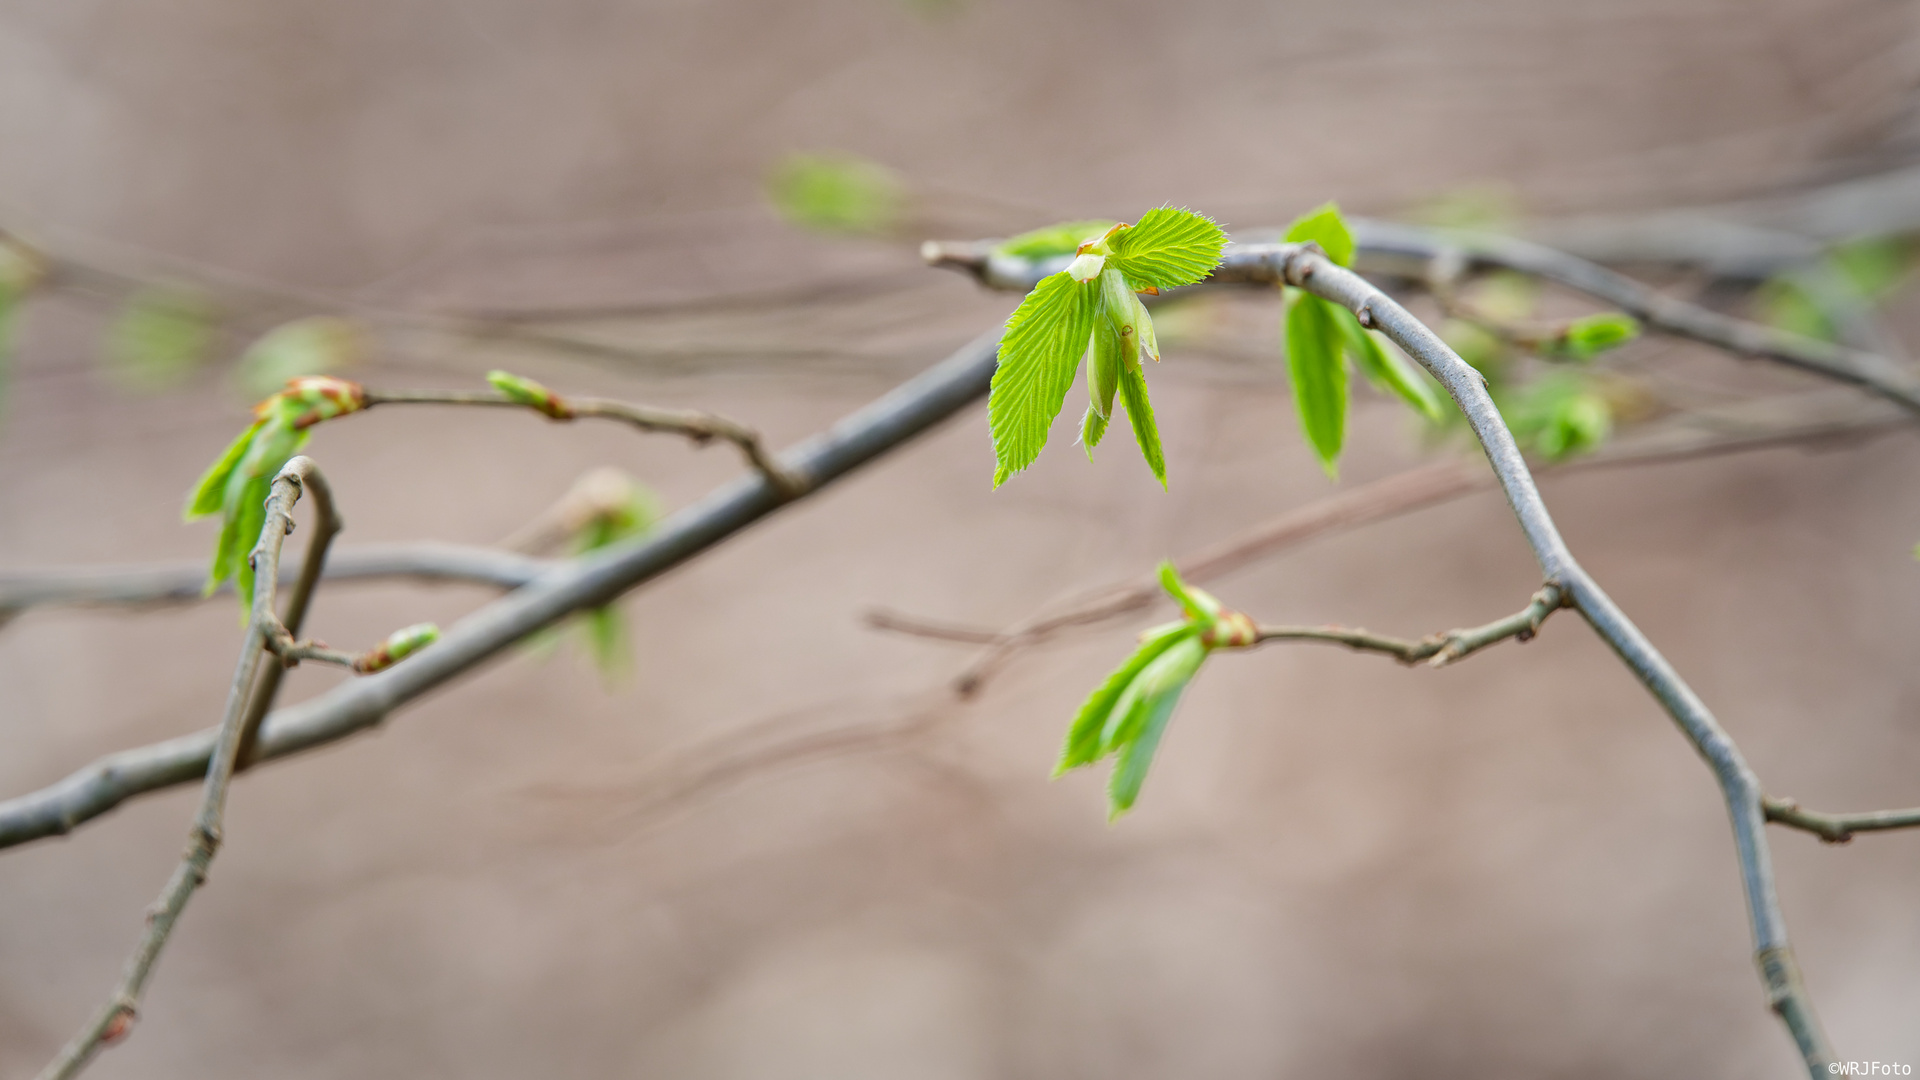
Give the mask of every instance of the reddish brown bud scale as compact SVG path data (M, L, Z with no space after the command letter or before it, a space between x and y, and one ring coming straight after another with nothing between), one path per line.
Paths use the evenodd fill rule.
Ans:
M1260 635L1258 625L1244 613L1229 610L1222 612L1201 635L1201 642L1210 648L1243 648L1258 644Z

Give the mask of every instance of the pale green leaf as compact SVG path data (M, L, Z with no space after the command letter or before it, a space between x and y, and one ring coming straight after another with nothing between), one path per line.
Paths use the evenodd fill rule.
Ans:
M767 180L767 195L777 211L790 223L825 232L854 233L880 233L892 228L903 211L906 197L903 183L895 172L877 163L851 155L797 153L784 158L774 169Z
M1182 638L1143 668L1112 710L1118 718L1111 744L1117 759L1109 781L1109 820L1114 819L1134 806L1165 728L1183 692L1205 660L1208 650L1196 637Z
M202 477L191 494L183 515L184 519L189 521L220 512L224 506L229 477L249 448L255 435L266 421L257 421L241 433Z
M109 371L116 381L131 390L149 393L173 387L192 374L207 359L214 339L217 312L209 299L194 290L169 285L144 288L132 296L108 329L103 344Z
M1380 389L1400 397L1429 420L1438 421L1444 416L1438 387L1390 343L1384 343L1377 334L1363 328L1351 312L1335 305L1332 312L1346 342L1347 351L1363 374Z
M1041 280L1010 318L1000 344L998 364L990 386L989 417L997 461L994 487L1033 463L1046 443L1051 425L1061 410L1082 356L1087 351L1095 322L1098 286L1075 282L1063 271Z
M237 376L243 389L255 398L269 396L294 378L312 375L326 375L358 363L367 352L365 332L353 321L333 316L317 316L290 321L268 332L247 348L238 362Z
M1530 445L1549 460L1560 461L1598 448L1610 434L1612 420L1612 408L1607 398L1592 388L1584 378L1567 375L1558 375L1540 379L1517 394L1509 409L1511 427L1517 440Z
M1204 624L1218 617L1223 609L1219 600L1203 590L1187 585L1179 575L1177 568L1171 561L1163 561L1157 569L1157 577L1162 587L1180 606L1188 619Z
M1134 286L1164 289L1192 284L1208 277L1218 264L1227 236L1213 220L1185 208L1163 207L1148 211L1135 225L1118 231L1109 242L1112 250L1108 264L1122 271Z
M1080 245L1096 240L1107 232L1115 223L1108 220L1084 220L1063 223L1026 232L1001 242L995 249L997 253L1035 261L1075 254Z
M1296 219L1290 225L1283 238L1290 243L1315 242L1331 261L1343 267L1351 265L1355 252L1355 241L1340 214L1337 204L1328 202Z
M1093 763L1103 755L1103 736L1116 703L1145 667L1176 643L1197 633L1199 629L1190 623L1176 622L1155 627L1142 634L1141 643L1134 653L1097 688L1083 704L1070 728L1054 773L1056 777L1072 769Z
M1167 483L1165 461L1141 366L1137 357L1128 356L1122 364L1120 381L1120 394L1138 445L1153 474L1165 490Z
M1347 376L1337 322L1327 301L1289 288L1286 312L1287 366L1302 430L1329 475L1337 475L1337 460L1342 448L1347 400Z

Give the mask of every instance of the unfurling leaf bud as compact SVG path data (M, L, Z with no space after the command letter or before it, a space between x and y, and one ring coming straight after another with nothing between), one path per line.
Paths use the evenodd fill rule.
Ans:
M1247 648L1259 643L1260 638L1258 625L1247 615L1239 611L1225 610L1201 634L1200 641L1210 649L1219 648Z
M488 373L487 380L499 393L510 401L536 410L556 420L571 420L576 416L571 406L557 394L538 382L499 369Z
M320 422L355 412L365 407L367 399L365 388L358 383L330 376L316 375L290 379L283 390L258 404L254 411L256 417L275 422L289 430L302 431Z
M394 632L384 642L354 660L353 669L360 674L368 674L384 670L438 640L441 632L434 623L420 623Z
M1066 271L1073 280L1083 283L1091 281L1102 274L1106 259L1105 255L1088 252L1079 255L1069 264Z

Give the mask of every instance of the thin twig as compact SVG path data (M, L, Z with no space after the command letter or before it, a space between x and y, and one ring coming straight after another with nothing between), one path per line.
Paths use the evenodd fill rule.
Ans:
M209 595L204 588L207 573L205 560L142 566L119 566L0 573L0 618L41 606L155 606L191 603L232 593L230 581ZM484 547L428 542L353 547L330 555L322 579L330 584L360 581L406 580L478 584L509 589L525 585L558 565L558 561ZM299 571L291 567L281 567L279 584L293 586Z
M222 840L225 799L246 731L246 719L277 586L280 555L285 537L292 529L291 507L301 494L303 483L318 471L309 459L295 456L275 477L267 502L265 522L258 543L248 558L259 574L248 627L227 700L224 717L211 752L201 804L189 834L189 844L164 890L147 912L147 925L113 994L93 1019L40 1074L40 1080L66 1080L78 1074L101 1047L122 1039L132 1030L143 991L160 953L193 892L206 880L207 870Z
M313 510L313 528L299 574L290 591L285 618L274 617L270 604L266 610L274 628L285 634L290 641L297 636L304 622L313 593L326 568L332 542L346 526L327 481L317 468L309 469L304 482ZM273 663L263 655L259 661L261 668L248 707L236 756L236 769L245 769L253 760L259 726L277 698L284 677L285 665Z
M1480 627L1445 631L1415 641L1378 635L1362 629L1341 627L1259 626L1257 641L1306 641L1342 645L1354 650L1387 654L1406 666L1424 662L1430 667L1440 668L1509 637L1524 642L1535 636L1545 619L1564 604L1565 597L1556 585L1549 583L1536 593L1527 607L1515 614Z
M1768 796L1762 799L1767 821L1808 831L1831 843L1847 843L1855 833L1920 827L1920 808L1832 814L1809 810L1800 806L1793 799Z
M624 422L642 431L676 433L701 446L717 438L733 444L751 467L760 472L784 496L791 499L805 493L802 479L784 470L755 430L728 418L700 411L667 409L606 399L570 397L565 399L571 416L554 418L594 417ZM405 391L367 390L365 409L384 404L433 404L493 407L530 408L496 393L481 391Z

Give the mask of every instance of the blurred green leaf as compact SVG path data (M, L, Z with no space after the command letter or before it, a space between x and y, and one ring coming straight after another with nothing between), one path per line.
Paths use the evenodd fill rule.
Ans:
M1559 461L1594 450L1603 444L1611 431L1614 412L1607 396L1599 392L1585 378L1557 372L1541 379L1515 394L1507 411L1510 426L1518 441L1533 448L1550 461Z
M217 327L218 312L211 299L199 292L179 285L145 287L132 296L105 333L104 350L109 373L119 385L137 392L155 392L173 387L185 380L208 358Z
M1286 291L1285 334L1287 365L1301 428L1329 476L1337 476L1337 460L1342 449L1347 402L1347 374L1342 355L1340 334L1332 306L1325 301L1290 287Z
M1872 302L1882 299L1899 287L1908 277L1914 265L1914 245L1903 237L1869 237L1841 244L1828 253L1828 263L1861 300Z
M601 469L592 474L589 492L595 505L574 536L572 545L575 556L588 554L650 533L663 515L660 503L652 492L631 477L615 469ZM623 614L615 602L586 611L577 619L588 650L605 683L610 687L630 673L632 666L630 639Z
M1287 229L1284 239L1291 243L1315 242L1332 262L1344 267L1351 265L1355 252L1355 242L1339 211L1337 204L1328 202L1296 219Z
M367 334L356 322L332 316L315 316L291 321L269 331L249 346L238 361L237 378L250 397L257 398L271 394L290 380L302 376L331 374L359 363L367 352Z
M1399 397L1430 421L1439 421L1444 414L1440 391L1437 385L1389 342L1362 327L1353 313L1342 307L1332 306L1335 319L1346 342L1347 351L1363 374L1377 387Z
M1126 410L1139 448L1152 473L1165 490L1167 483L1165 461L1140 362L1137 355L1126 356L1121 369L1119 390L1122 402Z
M773 169L767 181L767 195L777 211L790 223L823 232L867 234L885 232L894 225L903 211L906 199L905 187L897 174L884 166L851 154L790 154Z
M1412 220L1434 226L1464 230L1503 233L1513 232L1522 215L1522 200L1512 187L1499 183L1481 183L1462 186L1437 195L1414 209L1410 216Z
M1509 347L1496 336L1481 326L1461 319L1448 319L1440 327L1439 336L1462 359L1493 381L1497 381L1503 376L1511 357Z
M1080 245L1097 239L1106 233L1116 223L1109 220L1082 220L1053 225L1023 233L1002 242L994 249L1001 254L1032 260L1040 260L1074 254Z
M1227 238L1220 226L1209 218L1185 208L1161 207L1146 212L1135 225L1115 231L1109 242L1111 250L1109 265L1121 271L1133 288L1169 289L1195 283L1207 277L1218 264Z
M1617 312L1606 312L1576 319L1565 326L1555 350L1576 360L1587 360L1600 353L1632 340L1640 334L1640 324L1633 317Z

